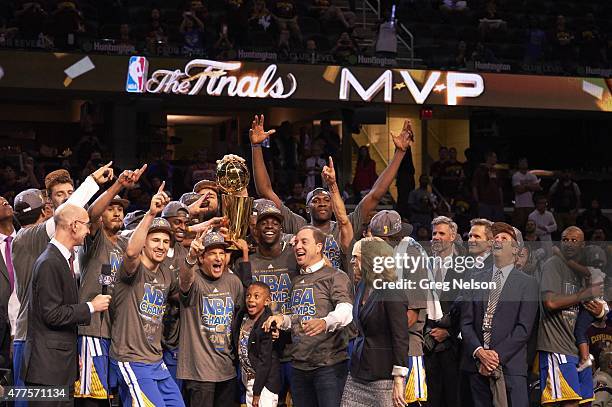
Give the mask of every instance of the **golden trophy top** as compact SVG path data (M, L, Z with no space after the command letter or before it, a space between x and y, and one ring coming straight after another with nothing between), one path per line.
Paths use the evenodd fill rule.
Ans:
M230 154L225 156L220 160L216 160L217 166L216 171L217 183L222 190L228 194L233 195L237 195L248 186L250 179L250 174L245 160L239 156Z

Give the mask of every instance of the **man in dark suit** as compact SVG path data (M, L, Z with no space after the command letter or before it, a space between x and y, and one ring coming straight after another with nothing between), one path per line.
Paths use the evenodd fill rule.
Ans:
M106 311L110 302L110 295L98 295L91 302L79 304L76 279L73 266L75 246L82 245L85 237L89 232L89 216L83 208L68 204L64 204L55 211L54 218L56 229L55 236L45 250L34 264L30 298L28 329L22 371L22 379L29 385L56 386L68 386L71 390L78 373L77 350L77 325L90 323L92 313ZM70 402L50 402L45 405L70 405Z
M493 250L494 266L475 275L473 280L483 283L492 283L490 289L472 290L462 309L461 322L461 331L464 343L463 351L462 368L470 373L470 386L472 391L474 406L485 407L497 405L502 398L511 406L528 406L527 369L527 344L533 330L538 308L538 287L535 279L519 271L514 265L519 248L514 227L502 222L495 222L492 227L494 238ZM494 385L505 381L505 389Z
M428 314L424 332L425 365L427 389L427 405L433 407L456 407L459 396L459 352L460 340L458 340L460 307L456 301L461 294L461 290L453 285L453 281L464 278L463 272L456 271L454 266L458 253L454 243L457 236L457 225L449 217L439 216L432 221L432 254L434 260L431 265L432 271L430 278L437 285L432 291L435 299L439 300L441 312L428 309Z
M12 241L16 235L15 229L13 225L13 209L9 203L4 197L0 197L0 334L0 354L3 354L2 349L10 348L11 326L14 322L18 309L19 303L15 294L15 275L11 257ZM0 356L0 368L7 368L9 364L9 359ZM8 337L8 341L2 339Z

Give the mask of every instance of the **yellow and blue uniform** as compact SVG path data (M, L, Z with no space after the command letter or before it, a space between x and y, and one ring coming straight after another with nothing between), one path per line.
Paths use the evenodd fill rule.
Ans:
M587 403L593 400L593 382L591 369L587 368L578 373L577 367L579 363L579 357L572 355L567 355L556 353L539 351L540 376L541 390L542 388L541 401L542 404L556 403L563 401L579 400L580 404Z
M163 360L155 363L121 362L111 359L112 368L117 377L119 385L119 395L124 406L147 407L184 407L184 403L179 390L176 384Z
M80 371L80 375L75 384L75 398L81 398L85 397L97 399L107 399L109 394L109 379L111 384L110 388L116 386L116 379L109 377L109 357L110 339L85 336L79 336L78 341Z
M405 392L406 403L423 402L427 400L427 388L425 376L425 370L423 356L410 356L408 363L409 372Z

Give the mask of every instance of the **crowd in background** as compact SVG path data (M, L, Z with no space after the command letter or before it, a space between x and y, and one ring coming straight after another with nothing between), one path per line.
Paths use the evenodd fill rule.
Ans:
M607 1L593 0L578 7L573 2L484 0L404 0L398 3L381 0L379 21L367 21L370 27L363 27L360 3L355 1L342 2L325 0L232 0L190 1L176 0L160 2L147 0L57 1L36 0L3 2L0 6L0 46L36 48L69 50L98 51L125 54L206 56L221 59L237 59L239 49L275 52L278 60L305 63L337 63L347 65L358 63L358 55L386 57L392 62L398 54L398 34L407 42L408 36L397 24L402 23L414 35L415 55L424 67L461 70L479 69L478 64L509 64L504 70L565 74L576 73L577 68L610 68L612 39L608 21L612 11ZM548 64L550 68L538 70L537 65ZM373 10L380 6L374 1ZM115 46L103 48L100 44Z

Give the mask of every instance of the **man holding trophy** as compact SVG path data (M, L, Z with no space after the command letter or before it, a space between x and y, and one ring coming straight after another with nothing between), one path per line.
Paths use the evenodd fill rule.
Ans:
M180 348L177 377L184 380L185 401L188 406L236 406L237 379L234 364L235 355L233 347L232 328L239 310L243 307L244 299L242 283L238 277L226 270L226 256L231 256L227 251L236 240L244 238L248 230L249 218L252 212L253 198L248 197L246 190L250 175L243 159L234 155L227 155L217 162L217 187L224 192L221 198L223 216L229 220L226 236L212 231L210 227L200 231L191 244L189 252L180 269L181 313L180 319L181 323Z

